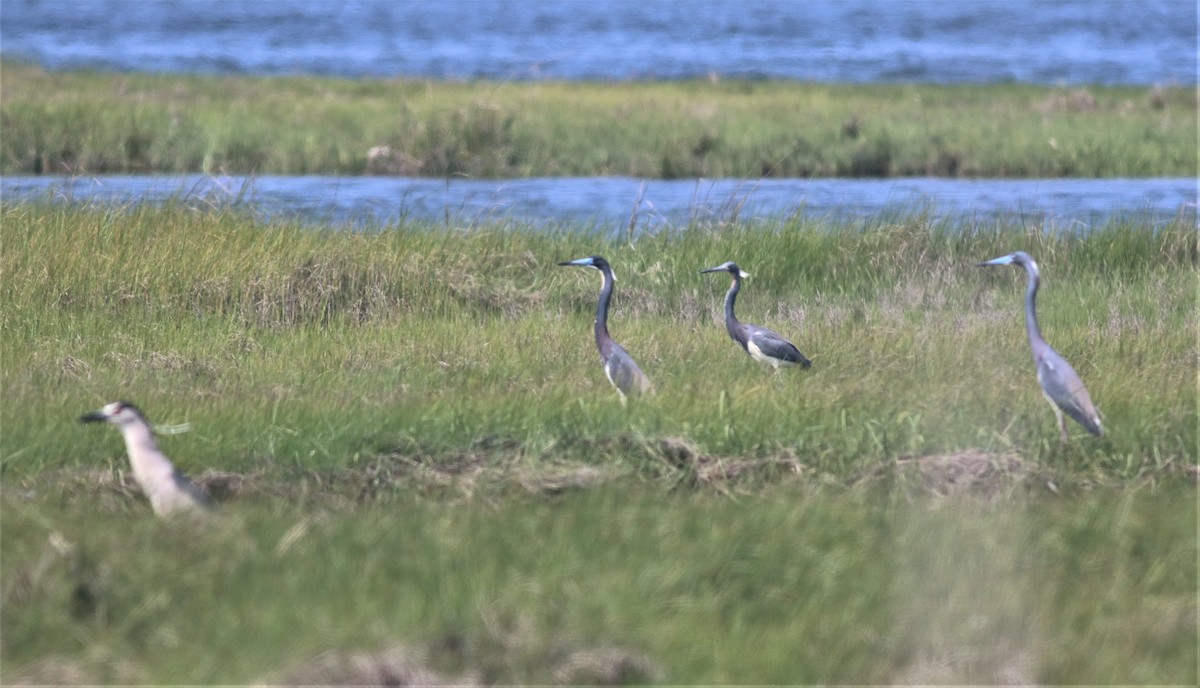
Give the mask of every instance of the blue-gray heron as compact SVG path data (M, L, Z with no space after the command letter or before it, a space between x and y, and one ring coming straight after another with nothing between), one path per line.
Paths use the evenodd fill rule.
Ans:
M736 342L756 361L773 366L776 371L782 367L799 366L806 369L811 367L811 361L802 354L793 344L774 331L756 325L739 322L734 313L735 302L741 286L741 279L750 275L733 262L726 262L718 266L702 270L701 274L716 272L729 272L732 276L732 283L725 297L724 306L726 328L731 338Z
M1036 368L1038 381L1057 418L1063 442L1068 440L1068 432L1064 412L1094 435L1101 436L1103 432L1100 418L1084 385L1070 364L1042 338L1036 317L1035 304L1040 278L1038 267L1033 258L1021 250L1008 255L978 263L978 266L1018 265L1026 269L1028 284L1025 296L1025 315L1028 338Z
M651 382L621 345L612 339L607 328L608 311L616 279L609 262L602 256L591 256L570 261L560 262L559 266L576 266L596 268L602 274L602 286L599 297L594 325L595 341L601 357L604 371L607 377L621 395L622 402L627 395L636 395L648 392L652 389Z
M159 516L166 516L179 512L207 509L213 507L210 498L197 486L184 476L158 448L154 438L153 428L139 409L128 402L114 401L99 409L81 416L80 422L105 422L115 425L121 432L124 439L135 479L149 500L154 511Z

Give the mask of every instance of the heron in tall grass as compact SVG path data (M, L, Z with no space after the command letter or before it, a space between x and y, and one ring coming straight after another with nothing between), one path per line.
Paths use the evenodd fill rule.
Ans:
M623 402L628 395L639 395L652 391L652 384L626 350L610 336L607 326L608 312L616 278L608 261L603 256L591 256L558 263L562 266L590 267L598 270L602 276L602 285L599 297L594 325L594 334L606 377L618 391Z
M1018 265L1025 269L1028 281L1025 297L1025 316L1027 332L1040 387L1056 416L1060 429L1063 444L1068 440L1068 431L1065 416L1070 416L1092 434L1100 437L1103 433L1100 417L1083 383L1070 364L1043 339L1036 317L1035 303L1040 281L1038 266L1032 257L1023 251L1017 251L1008 255L978 263L978 266Z
M183 512L208 510L214 505L208 495L179 471L157 446L152 426L141 411L132 404L122 401L114 401L97 410L81 416L80 422L106 422L116 426L122 432L134 477L148 499L156 515L164 517Z
M799 366L806 369L811 367L811 361L807 358L789 341L774 331L757 325L742 323L736 318L734 311L735 302L741 287L741 280L749 275L733 262L727 262L704 270L700 273L727 272L732 275L732 283L725 297L724 306L726 328L731 338L736 342L756 361L770 365L777 371L783 367Z

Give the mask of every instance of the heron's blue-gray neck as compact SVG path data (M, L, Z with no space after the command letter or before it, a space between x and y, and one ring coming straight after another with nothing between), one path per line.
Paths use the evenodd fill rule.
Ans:
M614 287L615 279L610 268L605 267L601 269L603 281L599 297L594 325L595 340L600 354L603 360L607 361L612 352L613 342L607 328L608 311Z
M1036 297L1040 282L1040 276L1036 264L1028 262L1023 265L1027 273L1028 283L1025 298L1025 316L1028 336L1035 360L1039 357L1041 350L1046 347L1046 343L1041 334L1036 315Z
M746 343L744 334L740 323L737 319L735 313L735 304L737 296L740 290L741 280L740 275L733 273L733 282L726 295L724 305L726 327L729 334L735 341L744 346Z

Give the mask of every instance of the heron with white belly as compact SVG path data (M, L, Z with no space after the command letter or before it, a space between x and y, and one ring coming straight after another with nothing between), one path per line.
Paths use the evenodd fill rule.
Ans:
M772 366L777 372L780 368L797 366L806 369L811 367L811 361L806 357L789 341L779 334L767 328L756 325L740 322L735 315L734 308L736 299L741 287L741 280L750 276L734 262L726 262L720 265L702 270L701 274L717 272L729 272L732 277L732 283L725 297L724 308L726 328L731 338L743 348L755 361Z

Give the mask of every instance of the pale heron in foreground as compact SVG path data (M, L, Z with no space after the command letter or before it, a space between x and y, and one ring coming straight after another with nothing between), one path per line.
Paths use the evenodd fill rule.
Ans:
M1084 385L1070 364L1043 339L1036 319L1035 302L1040 280L1038 266L1031 256L1022 251L979 263L977 266L1018 265L1026 269L1028 284L1025 296L1025 317L1028 337L1037 373L1037 378L1044 395L1056 415L1064 444L1069 437L1064 413L1079 423L1091 434L1101 436L1103 432L1100 418Z
M181 512L203 510L213 507L212 501L202 490L176 469L172 463L158 448L154 438L153 428L138 408L128 402L114 401L96 411L85 414L80 418L81 422L108 422L119 428L124 439L135 479L149 500L154 511L159 517Z
M619 392L623 402L627 395L637 395L650 392L652 388L651 382L621 345L614 341L607 329L608 312L616 278L608 261L602 256L591 256L570 261L560 262L559 266L576 266L596 268L602 274L602 284L594 324L595 341L601 357L604 371L609 380Z
M782 367L799 366L806 369L811 367L811 361L802 354L793 344L777 333L769 329L755 325L739 322L734 313L735 302L741 286L741 279L750 276L732 262L726 262L718 266L702 270L700 274L716 272L729 272L732 276L732 283L725 297L724 306L726 328L731 338L736 342L756 361L773 366L776 371Z

